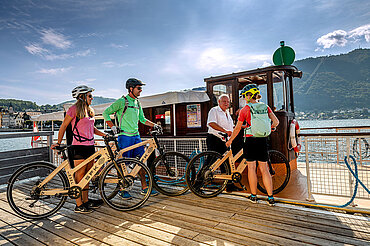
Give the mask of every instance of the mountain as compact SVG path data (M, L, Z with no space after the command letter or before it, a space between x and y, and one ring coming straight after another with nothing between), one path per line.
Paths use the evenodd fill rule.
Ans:
M32 111L40 111L44 113L53 112L61 110L63 110L63 105L66 103L73 103L77 100L72 100L68 101L55 105L50 105L48 104L39 106L35 102L19 100L15 99L0 99L0 110L7 109L9 109L9 107L13 107L14 112L22 112L31 110ZM98 105L111 102L113 102L117 99L110 98L106 98L97 96L93 98L92 105Z
M303 72L302 79L294 79L294 96L296 111L329 111L343 109L368 108L370 104L370 49L357 49L345 54L319 57L315 58L307 58L302 60L296 61L293 65Z

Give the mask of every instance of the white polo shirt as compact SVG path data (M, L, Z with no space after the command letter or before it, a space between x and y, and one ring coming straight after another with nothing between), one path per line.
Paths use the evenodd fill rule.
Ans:
M225 113L219 106L212 107L208 114L207 123L208 129L208 133L212 134L222 139L222 135L218 134L221 131L216 130L210 126L208 124L213 122L217 124L221 127L228 131L233 131L234 125L233 120L228 110L227 109Z

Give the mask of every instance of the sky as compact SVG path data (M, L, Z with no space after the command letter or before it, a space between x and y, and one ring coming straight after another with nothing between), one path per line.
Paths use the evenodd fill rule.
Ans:
M272 65L272 56L282 40L296 51L296 60L307 58L345 53L357 48L370 48L370 0L364 0L288 0L272 1L254 0L52 0L45 1L30 0L0 0L0 98L25 100L35 102L40 105L49 104L57 104L72 99L71 92L74 87L82 84L95 88L94 95L112 98L117 98L126 93L125 82L129 77L135 77L146 83L141 96L205 86L204 78Z

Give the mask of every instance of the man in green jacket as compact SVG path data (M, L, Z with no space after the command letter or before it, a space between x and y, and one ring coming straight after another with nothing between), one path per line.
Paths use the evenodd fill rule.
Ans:
M130 146L142 142L139 133L138 121L139 121L143 124L159 130L160 126L146 119L138 99L142 91L142 88L145 84L141 81L135 78L129 78L126 82L126 87L128 91L128 95L121 97L112 104L103 112L103 116L106 122L116 135L117 131L117 126L115 126L111 120L110 115L116 113L118 117L118 126L121 131L118 137L118 143L120 150ZM144 145L124 153L123 152L123 157L135 158L138 156L142 156L144 152ZM121 197L124 199L130 199L133 197L127 192L120 192ZM142 182L143 194L147 193L147 185L145 181L145 177L142 177ZM151 196L158 195L158 191L152 190Z

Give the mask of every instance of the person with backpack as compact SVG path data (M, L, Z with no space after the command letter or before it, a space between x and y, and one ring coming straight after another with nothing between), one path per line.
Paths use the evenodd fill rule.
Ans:
M267 163L268 159L267 137L270 135L271 131L275 131L279 121L270 108L265 104L258 101L262 98L258 86L255 84L247 84L242 90L240 94L245 100L247 104L240 112L236 126L230 138L226 143L227 148L239 133L242 127L243 122L247 121L247 126L244 131L244 135L243 156L246 160L248 165L248 178L251 194L248 198L252 203L257 203L257 179L256 166L258 160L258 166L261 172L264 184L266 188L268 195L267 201L270 206L274 206L275 202L273 196L273 187L272 180Z
M145 84L141 81L135 78L129 78L126 82L126 88L128 91L128 95L123 96L110 105L103 113L103 117L108 125L116 135L118 133L117 126L114 125L110 117L111 114L117 114L118 126L120 130L118 138L118 143L120 150L138 143L142 142L139 133L139 127L138 125L139 121L143 124L161 131L161 127L145 118L143 110L138 99L142 91L142 88ZM133 158L140 157L144 154L144 145L123 153L123 157ZM142 190L141 194L146 194L148 189L146 183L145 176L139 173L141 177ZM132 199L132 196L126 191L120 191L119 194L123 200ZM151 195L154 196L159 194L156 190L152 189Z
M66 113L65 117L58 133L58 139L57 143L51 146L52 149L61 144L64 135L68 127L71 127L71 132L73 137L72 142L72 146L69 150L68 156L72 167L76 167L86 159L95 153L94 138L94 134L101 136L107 135L97 129L94 125L95 121L94 116L94 111L90 105L91 105L93 98L92 93L94 89L85 85L75 87L72 91L72 97L77 99L75 104L70 107ZM88 199L88 190L89 184L87 184L82 191L82 196L76 200L76 206L74 211L77 213L92 213L94 208L98 208L103 204L103 200L96 200ZM75 181L79 183L93 165L95 161L92 161L80 169L75 174Z

